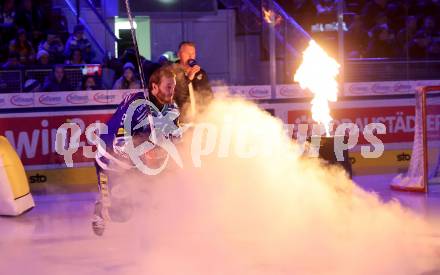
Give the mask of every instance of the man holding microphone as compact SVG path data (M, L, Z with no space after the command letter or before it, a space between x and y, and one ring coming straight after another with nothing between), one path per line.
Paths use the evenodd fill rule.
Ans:
M213 95L206 72L196 63L196 45L192 42L184 41L180 43L178 51L178 59L176 62L175 71L177 78L175 97L175 101L184 117L196 115L197 112L201 111L206 104L213 98Z

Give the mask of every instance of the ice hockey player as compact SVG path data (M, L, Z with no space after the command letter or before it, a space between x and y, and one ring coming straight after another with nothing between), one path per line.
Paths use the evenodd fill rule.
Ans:
M131 215L132 207L129 199L120 198L115 194L120 192L121 187L119 181L112 181L112 175L122 174L139 166L132 161L140 156L146 167L155 161L160 160L167 151L162 148L158 140L164 140L168 142L179 135L178 119L179 115L178 107L174 102L174 92L176 84L176 77L170 67L161 67L151 75L148 85L148 91L135 92L125 97L107 123L108 130L106 134L100 135L102 146L98 145L98 151L96 155L96 165L98 180L99 194L96 204L92 224L94 233L99 236L103 235L107 221L127 221ZM138 152L135 148L141 143L147 143L147 149L143 148L144 152Z

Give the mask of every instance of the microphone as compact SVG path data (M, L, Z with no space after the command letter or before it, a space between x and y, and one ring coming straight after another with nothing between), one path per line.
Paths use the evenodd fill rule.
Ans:
M188 65L191 67L193 67L197 65L198 65L196 60L194 59L189 59L188 61ZM197 73L195 77L196 77L197 80L202 80L203 78L203 74L199 73Z
M188 65L191 67L195 67L193 66L197 65L197 61L194 59L189 59L188 61Z

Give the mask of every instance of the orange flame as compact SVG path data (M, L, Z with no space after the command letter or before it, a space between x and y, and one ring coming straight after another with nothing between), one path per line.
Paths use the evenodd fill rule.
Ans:
M301 88L310 90L314 96L311 102L312 106L311 110L313 120L325 126L327 136L330 136L330 124L333 119L330 114L330 108L328 102L337 102L338 84L336 78L339 73L339 64L322 49L315 41L311 40L308 47L303 53L303 60L294 77L295 81L299 82Z
M277 25L281 23L282 17L274 12L274 11L266 9L263 6L262 10L263 12L263 16L264 20L269 24L272 24L273 22L272 20L274 19L274 25Z

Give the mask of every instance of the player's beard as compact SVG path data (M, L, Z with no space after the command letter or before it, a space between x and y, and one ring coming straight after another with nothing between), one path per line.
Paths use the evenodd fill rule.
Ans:
M158 101L162 104L169 104L173 103L173 95L169 96L166 95L166 94L161 91L157 94L157 97L156 95Z

